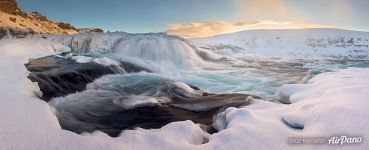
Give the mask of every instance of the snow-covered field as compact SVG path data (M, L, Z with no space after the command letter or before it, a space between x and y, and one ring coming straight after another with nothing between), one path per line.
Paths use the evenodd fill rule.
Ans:
M364 67L339 69L340 67L318 75L308 80L306 84L286 84L280 87L276 94L283 98L281 101L292 103L288 105L263 100L253 99L250 105L239 108L229 108L215 118L214 126L219 132L210 135L202 130L200 126L190 121L174 122L159 129L139 129L123 131L119 137L113 138L99 131L92 133L78 134L62 129L55 115L55 110L45 102L36 97L41 94L36 83L31 82L27 77L28 72L24 65L29 59L69 51L76 53L82 53L96 54L109 58L104 60L103 64L115 62L109 59L121 59L136 63L151 69L157 74L193 84L197 83L205 89L210 91L217 92L224 90L230 92L246 92L252 90L269 90L269 85L277 86L286 83L275 79L271 80L272 76L279 75L275 78L285 78L290 77L282 73L267 75L268 72L257 72L264 69L257 69L259 64L250 63L241 59L254 55L259 57L271 50L269 46L263 44L249 53L247 47L241 47L248 55L237 55L227 53L228 49L219 49L209 48L210 42L223 41L227 44L234 42L231 38L219 39L212 38L191 41L198 49L191 46L185 40L163 35L131 35L124 33L96 34L95 36L87 34L72 36L50 36L45 39L40 36L23 39L0 40L0 115L0 149L161 149L333 149L369 149L369 134L368 119L369 115L367 94L369 87L369 69ZM291 47L287 45L289 40L285 39L280 45L284 45L276 55L282 57L282 49L291 52L300 47L306 49L299 49L290 57L313 58L308 56L322 56L326 54L339 56L353 50L352 47L338 48L338 55L334 54L336 47L328 44L327 48L309 50L305 43L296 43ZM342 136L361 138L361 143L341 144L328 144L330 138ZM319 138L324 139L324 144L297 144L289 143L294 138ZM196 54L198 50L203 51L210 55L215 56L227 57L227 63L221 62L206 61ZM346 33L356 39L369 37L367 33ZM85 57L73 57L81 62L99 60ZM249 79L259 77L261 73L265 75L262 79ZM320 65L310 64L312 68ZM344 57L329 57L340 59ZM300 79L293 79L294 83ZM270 96L274 93L272 88ZM369 43L364 41L362 45ZM276 70L272 66L270 70ZM245 86L251 87L241 89Z
M308 29L292 30L285 29L283 30L248 30L235 33L220 35L211 37L192 39L190 40L199 50L212 56L213 53L232 57L248 57L288 59L330 59L369 60L369 32L352 31L335 29Z

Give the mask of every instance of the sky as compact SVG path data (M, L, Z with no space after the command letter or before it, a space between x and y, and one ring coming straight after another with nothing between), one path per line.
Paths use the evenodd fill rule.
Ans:
M354 30L369 31L369 0L18 0L19 7L28 12L37 11L51 19L69 23L79 28L86 27L98 27L108 31L124 31L133 33L160 32L166 31L170 34L179 35L188 38L201 37L253 29L280 29L303 28L338 28Z

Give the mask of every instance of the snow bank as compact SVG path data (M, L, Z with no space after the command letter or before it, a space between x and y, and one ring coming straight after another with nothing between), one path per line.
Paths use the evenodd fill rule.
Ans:
M65 52L70 51L70 48L64 45L59 44L45 40L39 40L21 39L17 40L8 39L4 40L0 40L0 57L25 57L29 58L36 57L45 56L57 53Z
M369 149L369 142L365 139L369 139L369 128L368 124L369 110L367 107L369 104L367 93L369 92L369 69L349 68L341 71L321 74L311 79L308 84L304 85L299 84L283 86L279 91L281 95L289 96L292 104L288 105L277 104L269 102L254 100L253 104L244 107L240 109L232 108L228 108L225 112L218 116L217 120L214 125L218 129L223 129L222 131L211 136L209 144L214 148L219 145L219 149L313 149ZM288 144L288 138L325 138L327 143L330 138L335 136L360 137L364 140L359 144L334 145L324 144Z
M204 38L190 39L191 43L199 49L204 51L208 50L226 57L235 57L240 58L249 57L289 59L305 59L309 60L324 59L334 59L365 60L369 60L369 32L364 32L344 30L334 29L291 29L287 30L250 30Z

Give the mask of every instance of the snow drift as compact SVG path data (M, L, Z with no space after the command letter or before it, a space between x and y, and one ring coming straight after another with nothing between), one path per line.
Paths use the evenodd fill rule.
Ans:
M368 123L369 111L367 107L369 103L367 96L366 96L369 91L369 69L355 68L350 68L335 72L320 74L310 80L308 84L293 84L282 86L279 94L288 96L292 104L288 105L277 104L269 102L255 100L253 104L244 107L240 109L232 108L228 108L223 114L219 115L216 123L217 129L225 129L217 134L211 136L210 143L218 146L222 149L260 149L338 149L358 149L363 150L369 148L369 143L365 140L357 144L336 145L328 144L329 139L336 136L359 137L363 139L369 139L369 134L364 131L369 131ZM287 143L289 138L324 138L325 142L321 144L310 144L296 145ZM228 139L238 139L236 141Z

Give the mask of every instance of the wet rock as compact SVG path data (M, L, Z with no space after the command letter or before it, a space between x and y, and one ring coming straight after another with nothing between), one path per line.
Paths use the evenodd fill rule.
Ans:
M57 116L63 129L69 130L77 133L88 132L99 130L108 134L114 137L119 135L122 130L133 129L138 127L148 129L153 129L162 127L171 122L189 120L207 126L204 130L210 133L217 132L212 126L213 116L229 107L238 107L246 105L250 103L249 95L245 94L217 94L207 93L196 87L166 79L162 77L147 73L133 73L135 74L113 75L108 75L98 79L88 85L85 91L64 97L56 98L48 103L57 110ZM131 100L137 100L137 103L129 109L129 105L133 105ZM144 98L150 99L151 105ZM256 95L251 97L258 98Z
M34 82L37 82L43 94L41 98L46 101L49 101L51 98L63 96L84 90L87 84L104 75L118 73L116 66L105 66L95 63L77 63L76 61L53 56L45 57L29 61L29 63L25 64L26 68L31 72L28 77L30 79ZM128 63L122 62L121 66L125 69L126 72L133 72L148 71L148 70L138 66Z

